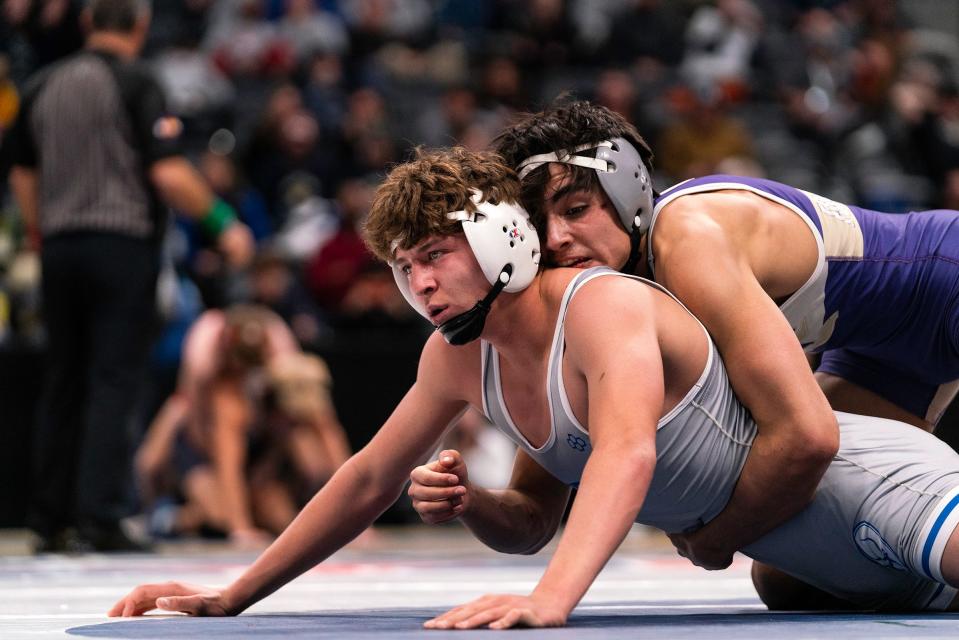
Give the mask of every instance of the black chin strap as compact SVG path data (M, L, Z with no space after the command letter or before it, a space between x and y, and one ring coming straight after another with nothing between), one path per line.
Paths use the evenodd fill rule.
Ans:
M618 271L628 274L634 274L637 265L640 258L640 251L639 251L642 235L640 232L639 227L634 225L630 235L630 251L629 256L626 262Z
M447 343L457 346L464 345L478 338L481 334L484 327L486 318L491 308L492 303L505 287L508 282L513 270L512 265L508 264L502 269L500 276L483 299L479 301L469 310L451 318L444 322L437 328L443 336ZM507 274L507 278L502 278L503 274Z

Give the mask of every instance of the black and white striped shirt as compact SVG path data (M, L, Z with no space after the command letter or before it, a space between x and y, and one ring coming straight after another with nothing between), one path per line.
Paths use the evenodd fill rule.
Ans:
M81 231L106 232L148 239L156 233L161 207L147 177L147 170L153 162L179 153L180 122L166 113L165 102L159 86L142 64L123 62L105 52L86 50L41 72L28 83L20 115L10 137L14 164L36 168L39 180L39 226L43 237Z

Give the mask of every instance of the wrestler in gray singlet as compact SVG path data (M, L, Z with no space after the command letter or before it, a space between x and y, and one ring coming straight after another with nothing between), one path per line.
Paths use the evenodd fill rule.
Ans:
M778 568L814 586L869 609L934 610L947 608L958 590L945 584L939 569L944 547L959 518L959 456L941 441L920 429L892 421L837 412L841 436L841 448L824 476L813 502L802 512L743 550L744 554ZM734 489L756 433L756 424L734 394L722 362L704 327L709 344L707 361L701 376L683 399L658 421L656 440L657 465L637 521L670 532L692 531L709 521L723 509ZM655 283L600 267L584 271L569 284L560 308L549 360L547 393L552 419L550 437L542 447L534 449L513 424L503 400L497 351L486 341L482 346L483 409L489 419L546 470L569 486L577 487L591 449L588 431L573 415L563 386L562 371L565 314L573 294L591 279L603 276L630 277L671 295Z

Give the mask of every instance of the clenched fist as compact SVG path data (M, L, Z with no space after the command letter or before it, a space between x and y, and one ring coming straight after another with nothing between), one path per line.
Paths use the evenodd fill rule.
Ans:
M414 508L426 524L438 524L452 520L462 515L468 510L470 501L470 488L466 465L460 453L455 450L443 450L435 461L416 467L411 474L411 484L408 492Z

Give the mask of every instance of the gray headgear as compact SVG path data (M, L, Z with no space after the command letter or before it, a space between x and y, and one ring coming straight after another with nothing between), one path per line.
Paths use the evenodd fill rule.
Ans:
M531 156L519 164L517 171L521 180L533 170L547 163L556 162L592 168L596 171L600 184L614 206L625 229L631 233L637 229L640 235L645 234L650 225L653 211L653 191L649 173L637 149L626 138L615 138L610 140L580 145L570 150L563 150ZM589 149L596 149L595 158L576 154Z

